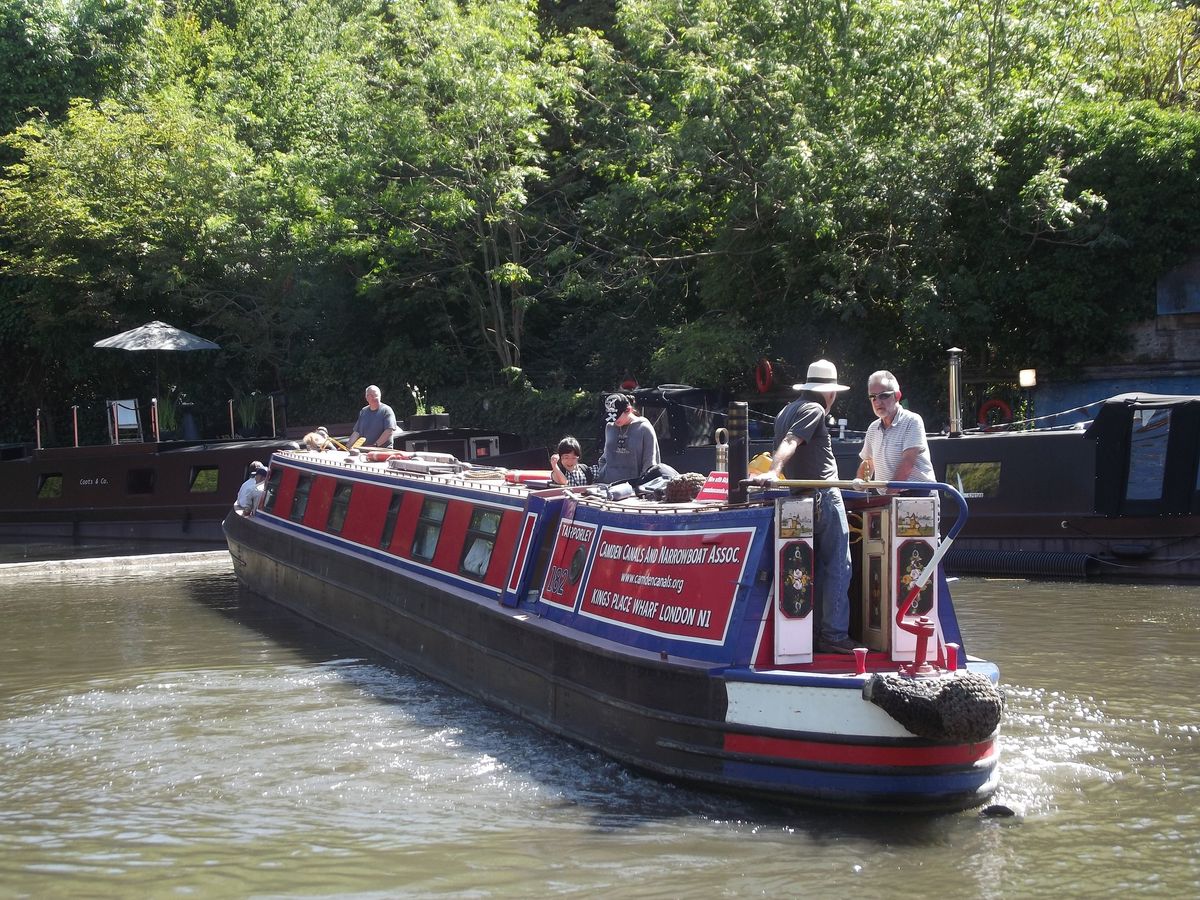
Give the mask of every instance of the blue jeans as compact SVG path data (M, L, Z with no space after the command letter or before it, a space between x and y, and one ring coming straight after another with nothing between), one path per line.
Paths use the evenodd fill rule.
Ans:
M852 570L849 546L849 531L846 513L840 490L835 487L815 491L815 516L814 531L817 584L821 616L818 641L838 641L848 638L849 616L848 591Z

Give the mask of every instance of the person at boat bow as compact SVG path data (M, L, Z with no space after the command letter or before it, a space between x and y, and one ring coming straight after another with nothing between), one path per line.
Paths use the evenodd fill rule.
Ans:
M594 477L593 468L581 462L581 447L577 439L572 436L565 436L559 443L555 454L550 457L552 479L556 484L571 486L581 486L593 483Z
M868 395L876 420L868 427L860 454L861 462L857 471L857 478L878 481L911 481L934 482L935 478L922 417L901 407L902 394L898 380L890 371L881 370L870 375L868 383Z
M269 470L261 461L252 461L249 467L250 474L239 490L235 508L246 516L253 516L259 505L265 493L265 484Z
M837 383L837 370L833 363L823 359L810 364L805 384L797 386L801 395L782 409L775 420L774 451L770 470L751 480L768 484L783 475L790 480L836 481L839 477L828 426L828 415L839 393L850 388ZM851 578L848 522L840 490L835 487L814 490L814 529L816 580L821 614L815 648L817 652L850 654L859 645L848 636L849 610L848 590Z
M660 455L656 432L648 420L635 413L630 396L614 392L605 399L606 424L604 450L594 470L595 483L612 484L636 481L652 467L660 464Z
M394 435L399 430L394 412L391 407L381 402L381 392L379 386L369 385L365 390L365 397L367 404L360 412L353 432L347 442L347 446L353 447L361 436L366 446L390 449Z

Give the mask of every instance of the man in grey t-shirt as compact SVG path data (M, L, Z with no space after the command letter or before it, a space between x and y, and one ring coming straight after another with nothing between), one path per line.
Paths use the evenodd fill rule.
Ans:
M775 421L775 448L770 472L753 480L768 483L784 475L788 480L833 481L838 480L838 471L827 425L827 417L839 393L850 388L838 384L835 364L823 359L810 364L806 383L798 386L801 395L780 412ZM820 605L819 632L816 636L815 649L818 653L852 653L858 644L848 636L849 606L848 591L852 572L848 524L842 496L838 487L814 489L815 576Z
M352 447L361 436L367 446L386 448L391 448L394 434L399 430L394 412L391 407L381 402L381 392L379 386L371 385L365 389L365 397L367 404L360 412L353 432L348 441L348 446Z

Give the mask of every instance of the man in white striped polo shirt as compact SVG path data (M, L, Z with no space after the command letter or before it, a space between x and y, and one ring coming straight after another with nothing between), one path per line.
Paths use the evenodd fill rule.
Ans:
M902 395L898 381L890 371L880 370L870 376L868 384L868 396L877 419L868 428L860 455L862 461L857 472L859 478L878 481L910 481L933 482L935 478L928 448L923 420L920 416L905 409L900 404Z

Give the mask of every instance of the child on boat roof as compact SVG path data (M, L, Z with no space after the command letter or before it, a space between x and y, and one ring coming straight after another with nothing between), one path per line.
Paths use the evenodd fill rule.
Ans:
M555 483L568 486L580 486L594 483L594 468L580 462L582 450L578 441L574 436L565 436L558 444L556 453L550 457L551 477Z

